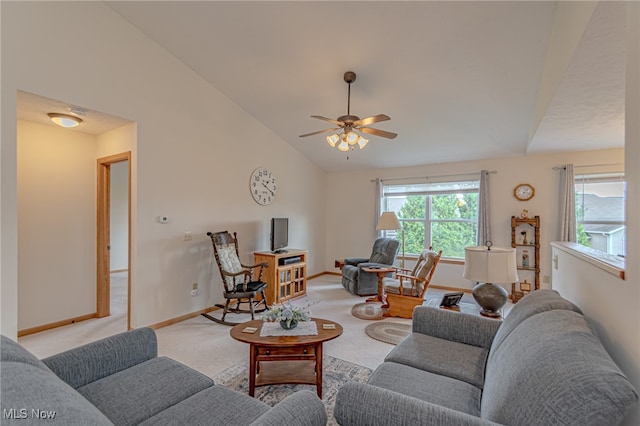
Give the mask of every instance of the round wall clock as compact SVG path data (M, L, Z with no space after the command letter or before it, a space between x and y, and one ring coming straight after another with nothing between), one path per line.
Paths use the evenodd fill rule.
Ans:
M514 189L514 195L518 200L522 201L526 201L532 198L535 194L535 189L529 184L518 184Z
M253 198L259 205L269 205L274 201L277 190L276 180L271 171L263 167L259 167L253 171L250 180L250 191Z

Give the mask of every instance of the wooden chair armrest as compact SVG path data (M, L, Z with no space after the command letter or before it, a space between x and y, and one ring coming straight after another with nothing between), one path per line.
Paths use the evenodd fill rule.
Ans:
M399 291L400 295L403 295L403 287L402 283L404 278L410 280L411 284L411 288L414 289L416 288L416 283L420 281L426 281L425 279L405 274L396 274L399 279Z

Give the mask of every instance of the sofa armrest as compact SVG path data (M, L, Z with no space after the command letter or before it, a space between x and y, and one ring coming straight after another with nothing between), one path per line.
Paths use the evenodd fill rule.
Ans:
M414 309L413 316L413 332L420 333L452 341L484 348L489 349L498 330L502 322L497 320L433 307L419 306Z
M327 422L327 413L324 405L315 393L311 391L306 390L304 391L299 391L287 397L251 423L251 426L324 426Z
M359 258L348 258L344 259L344 261L345 265L349 265L356 266L359 264L364 262L368 262L369 258L361 258L357 257Z
M56 375L76 389L82 386L156 357L157 353L157 340L154 330L150 328L141 328L119 334L78 347L47 358L42 360Z
M359 425L376 426L392 426L435 425L448 426L453 425L462 426L497 425L497 424L468 414L414 398L389 390L371 385L353 382L349 382L341 387L336 398L334 410L334 416L341 426Z

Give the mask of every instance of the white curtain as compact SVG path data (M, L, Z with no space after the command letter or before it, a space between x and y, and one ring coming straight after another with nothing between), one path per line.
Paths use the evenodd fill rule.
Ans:
M491 241L491 231L489 207L490 203L489 190L489 175L491 173L487 170L482 170L481 172L479 188L478 211L478 222L477 245L480 246L485 245L486 241Z
M572 164L568 164L560 168L560 227L559 241L576 242L576 223L575 200L575 193L574 172Z
M378 238L378 237L382 231L377 231L376 229L378 221L382 213L382 208L381 204L383 189L382 180L376 177L375 182L376 197L375 202L375 212L373 232L374 232L374 238Z

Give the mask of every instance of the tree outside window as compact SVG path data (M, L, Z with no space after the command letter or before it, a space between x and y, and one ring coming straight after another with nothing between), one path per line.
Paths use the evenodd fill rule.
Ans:
M477 237L478 195L477 182L465 182L461 183L444 183L411 187L401 186L394 188L390 188L382 203L385 209L396 212L404 231L405 249L406 254L418 255L421 251L430 246L435 250L443 250L443 257L464 258L464 247L475 246ZM400 238L400 233L392 232L386 232L387 236ZM456 190L455 186L460 186L464 189ZM422 192L412 196L412 192Z

